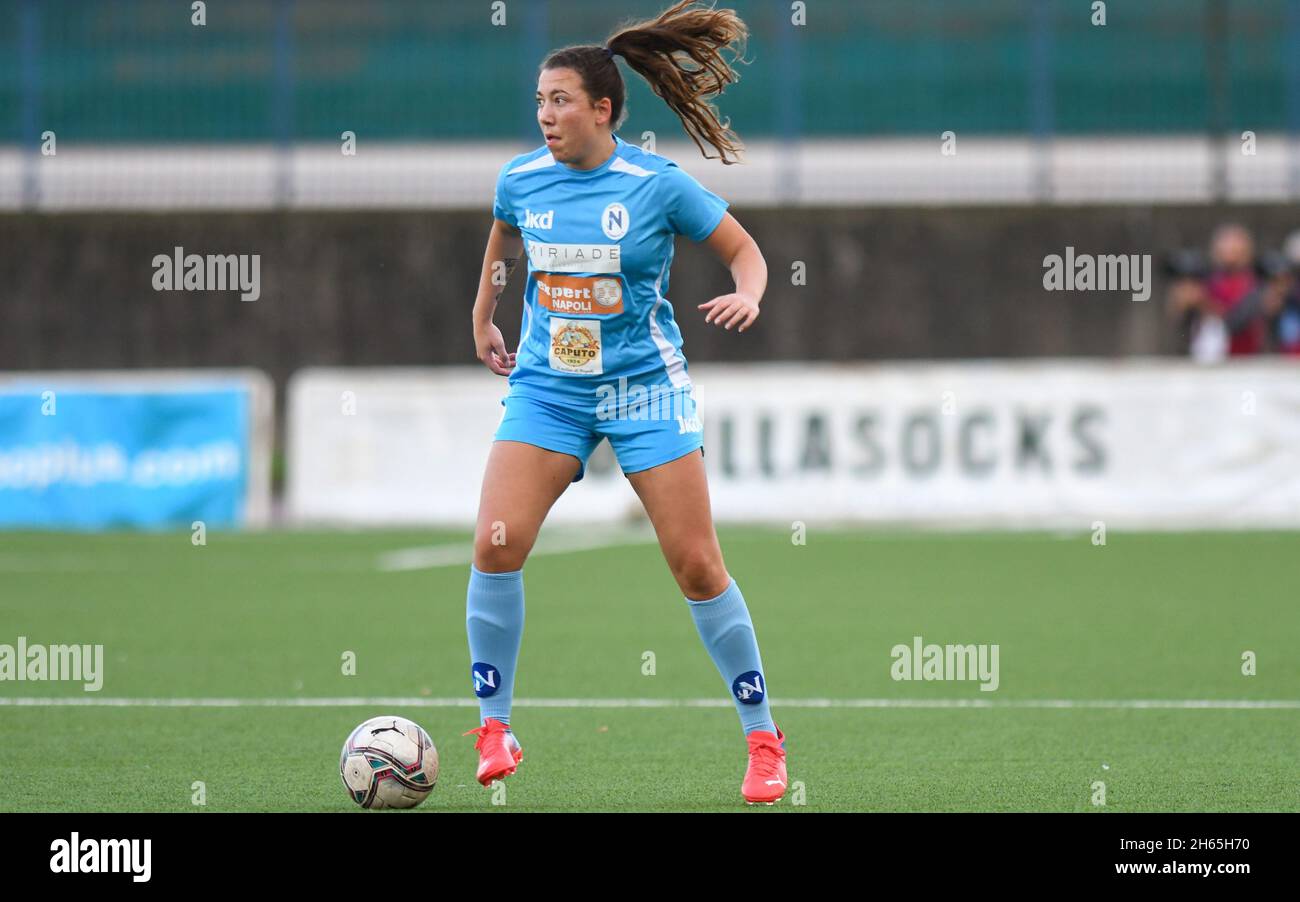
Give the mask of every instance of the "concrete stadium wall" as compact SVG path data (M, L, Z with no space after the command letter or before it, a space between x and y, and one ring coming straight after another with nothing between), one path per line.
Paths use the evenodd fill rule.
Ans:
M281 391L290 372L307 365L405 365L473 363L470 318L490 213L293 213L248 214L78 215L0 215L0 369L207 366L254 366L271 373ZM1210 208L1049 207L828 210L733 210L764 250L771 277L758 327L741 336L705 324L693 305L731 289L730 277L705 248L680 239L667 298L675 304L690 361L1091 356L1177 352L1180 343L1164 319L1160 257L1168 248L1203 243L1211 227L1228 218L1256 227L1261 244L1275 246L1300 220L1293 207L1277 206ZM1042 285L1044 256L1063 253L1071 245L1080 254L1153 254L1154 296L1137 304L1125 292L1046 292ZM262 291L259 300L243 303L236 292L154 291L152 258L180 246L189 254L260 254ZM516 271L496 317L511 344L519 334L522 273ZM806 264L806 285L791 284L796 260Z

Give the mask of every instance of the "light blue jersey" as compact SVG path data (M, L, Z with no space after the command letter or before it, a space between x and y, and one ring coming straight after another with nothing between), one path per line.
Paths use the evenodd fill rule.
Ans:
M671 161L613 136L617 146L609 159L595 170L577 171L555 160L546 146L514 158L501 169L496 185L493 216L521 230L528 261L521 340L509 382L511 394L588 410L597 406L597 387L620 381L690 390L681 334L667 296L675 233L699 242L707 238L722 220L728 204Z

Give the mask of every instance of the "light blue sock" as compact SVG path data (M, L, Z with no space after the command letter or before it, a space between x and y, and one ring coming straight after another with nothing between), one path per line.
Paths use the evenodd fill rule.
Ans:
M726 590L715 598L697 601L686 599L701 638L734 698L745 735L757 730L765 730L775 734L776 728L770 714L766 683L753 625L743 597L733 578Z
M524 622L524 590L521 570L487 574L472 565L467 594L466 620L471 663L471 674L475 693L479 700L481 727L489 716L509 725L515 675Z

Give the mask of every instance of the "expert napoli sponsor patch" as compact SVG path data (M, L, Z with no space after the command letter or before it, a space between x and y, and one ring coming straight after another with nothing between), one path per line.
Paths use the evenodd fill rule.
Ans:
M618 278L582 276L565 276L535 271L533 275L537 285L537 299L542 306L554 313L595 315L616 314L624 311L622 285Z

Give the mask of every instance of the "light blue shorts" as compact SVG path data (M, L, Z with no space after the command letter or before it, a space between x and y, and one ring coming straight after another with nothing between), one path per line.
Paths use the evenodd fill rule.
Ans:
M501 400L506 409L493 440L518 441L576 457L581 465L573 482L583 479L587 460L602 438L608 438L622 471L626 475L667 463L703 447L703 432L692 391L658 386L646 387L643 397L634 385L631 390L590 412L512 392Z

